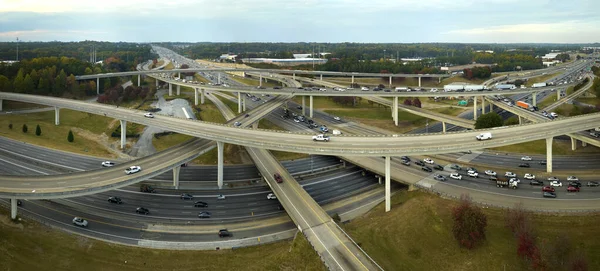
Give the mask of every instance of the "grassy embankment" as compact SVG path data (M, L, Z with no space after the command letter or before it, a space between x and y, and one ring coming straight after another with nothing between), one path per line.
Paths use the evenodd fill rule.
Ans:
M240 83L251 86L259 86L259 80L252 78L243 77L237 76L230 76L230 78ZM269 80L268 78L267 82L263 81L262 86L267 87L281 86L281 83L277 81L271 79Z
M458 203L421 192L408 192L402 191L392 197L392 210L386 214L383 203L364 216L342 226L363 249L385 270L529 270L529 266L517 256L517 241L509 230L505 228L505 210L490 208L482 209L488 220L486 234L487 239L483 245L473 250L467 250L459 247L452 234L452 207ZM600 257L595 256L600 252L600 235L596 234L596 226L600 221L600 215L590 215L572 216L566 215L541 214L533 216L533 226L538 236L538 243L555 239L558 235L568 234L574 246L583 249L589 264L589 270L600 270Z
M288 240L270 244L232 250L206 251L157 250L118 245L78 236L44 226L27 220L17 223L10 221L8 212L2 208L0 212L0 270L41 270L64 270L83 269L91 271L96 270L119 270L123 271L146 270L326 270L316 253L301 233L294 241ZM35 254L35 260L31 259Z
M547 81L548 80L561 74L563 72L556 72L558 73L548 74L542 75L534 77L527 79L526 87L531 87L533 84Z

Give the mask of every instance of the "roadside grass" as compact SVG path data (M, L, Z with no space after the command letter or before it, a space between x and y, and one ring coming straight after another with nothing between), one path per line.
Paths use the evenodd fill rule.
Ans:
M557 94L553 93L549 95L543 100L541 101L538 100L537 103L538 108L541 110L546 107L556 102L556 95Z
M243 164L242 156L247 155L246 149L242 146L229 144L225 143L223 149L223 160L224 164ZM217 146L208 152L198 157L192 161L194 164L209 165L218 165L218 151Z
M574 88L575 87L571 86L567 88L566 93L567 96L573 93L574 92Z
M49 148L62 150L77 153L105 157L114 157L104 146L80 136L74 131L74 136L75 140L71 143L67 141L68 131L73 128L78 128L87 130L96 135L106 133L109 137L115 127L110 128L109 125L113 119L102 116L65 109L60 110L60 125L56 126L54 118L54 111L43 112L28 114L0 115L0 135L17 140ZM35 128L39 124L42 132L41 136L35 136ZM28 126L28 132L23 134L22 130L23 123ZM11 122L14 128L10 129L8 127Z
M216 97L227 106L235 113L238 112L238 106L237 102L234 102L226 98L219 95L215 95L215 97Z
M591 97L587 97L585 98L577 98L576 101L583 103L599 106L597 105L600 105L600 100L599 98Z
M494 151L510 153L535 154L539 154L546 155L546 140L536 140L528 142L505 146L494 148L489 148L489 150ZM579 146L576 151L571 151L571 143L568 139L567 141L553 139L552 150L553 155L577 155L583 153L600 153L600 148L588 144L586 147Z
M164 70L170 70L174 69L175 66L174 66L173 62L169 62L163 69Z
M173 134L156 137L153 137L152 143L154 147L157 151L161 151L182 143L189 140L193 139L194 137L187 135L175 133Z
M446 115L457 116L462 113L466 111L467 110L463 107L453 106L449 107L431 108L426 108L429 110L444 114Z
M538 76L530 78L527 80L526 85L527 87L531 87L533 84L537 83L544 82L556 76L561 74L563 72L557 72L559 73L555 73Z
M196 73L195 72L194 77L195 81L201 82L205 84L209 83L210 81L204 77Z
M260 80L251 78L245 77L235 76L231 76L230 78L240 83L251 86L259 86L259 81ZM279 82L272 79L268 79L267 82L263 81L262 86L267 87L282 86Z
M286 130L275 124L267 119L263 118L264 119L259 120L258 128L263 129L275 130L280 131L286 131Z
M164 64L164 60L158 60L156 64L154 65L157 67L159 67Z
M385 270L529 270L529 265L517 256L517 240L505 226L505 210L493 208L481 208L487 217L486 241L480 246L472 250L460 248L452 233L452 208L457 205L457 201L445 199L419 191L408 192L401 191L392 197L392 207L390 212L384 212L384 204L380 204L368 213L342 226L355 241ZM583 249L589 264L589 270L600 270L600 257L595 256L600 252L600 237L596 233L596 226L600 221L600 215L581 215L577 216L546 214L535 214L533 218L533 227L537 234L539 244L567 233L575 246Z
M285 152L281 151L271 150L271 154L279 161L292 161L297 159L308 158L310 154L302 153Z
M34 109L48 107L43 105L38 104L34 104L7 100L3 100L2 103L2 110L5 111L17 110L30 109Z
M25 219L18 223L10 222L8 212L4 209L0 209L0 233L2 237L0 249L0 270L37 270L44 271L83 269L91 271L110 270L132 271L147 270L320 270L326 270L319 257L302 234L298 234L297 238L268 244L231 250L204 251L172 250L164 250L143 248L113 244L79 236L65 232Z

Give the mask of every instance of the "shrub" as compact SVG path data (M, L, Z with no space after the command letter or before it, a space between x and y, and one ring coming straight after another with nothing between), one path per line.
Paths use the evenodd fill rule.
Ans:
M42 132L40 127L39 124L36 126L36 133L35 131L36 136L40 136Z
M68 142L73 142L74 140L74 136L71 130L69 130L68 139L67 137Z
M460 204L452 210L454 223L453 228L453 234L460 245L468 249L471 249L486 239L485 230L487 223L487 217L480 209L472 205L470 197L462 194Z
M8 128L12 130L13 126L13 124L11 123L9 123Z
M27 133L28 129L27 125L25 124L23 124L22 129L23 133Z

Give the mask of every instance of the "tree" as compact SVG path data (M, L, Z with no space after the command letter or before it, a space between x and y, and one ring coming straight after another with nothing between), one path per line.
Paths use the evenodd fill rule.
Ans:
M466 195L462 195L459 205L454 208L452 212L454 224L452 230L455 238L459 243L462 246L468 249L471 249L486 239L485 230L487 223L487 217L480 209L472 205L470 197Z
M410 98L408 98L404 100L403 104L409 106L413 105L412 104L412 100L411 102Z
M34 82L32 78L29 74L27 74L23 82L23 89L25 93L33 93L35 90L35 86Z
M11 124L10 122L8 126L10 130L11 129L12 131L13 126L12 122Z
M69 141L67 142L73 142L74 140L74 136L71 130L69 130L68 136L67 140Z
M8 92L10 91L12 87L11 88L11 83L9 79L5 76L4 75L0 75L0 92Z
M36 126L36 130L35 132L36 136L40 136L42 132L40 127L39 124Z
M13 83L14 91L18 93L23 93L24 91L23 84L24 78L23 74L23 70L21 67L18 72L16 77L14 78Z
M422 104L421 106L421 102L418 98L414 98L412 102L412 105L416 107L421 108Z
M482 115L476 120L475 127L477 129L491 128L495 127L499 127L503 125L503 120L501 116L494 112L490 112Z
M28 129L27 125L25 124L23 124L22 129L23 133L27 133Z

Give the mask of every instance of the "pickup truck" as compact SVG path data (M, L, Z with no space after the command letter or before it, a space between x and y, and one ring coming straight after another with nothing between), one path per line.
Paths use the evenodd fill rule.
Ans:
M330 137L322 134L318 134L320 135L316 135L312 137L313 141L324 141L328 142L330 139Z

